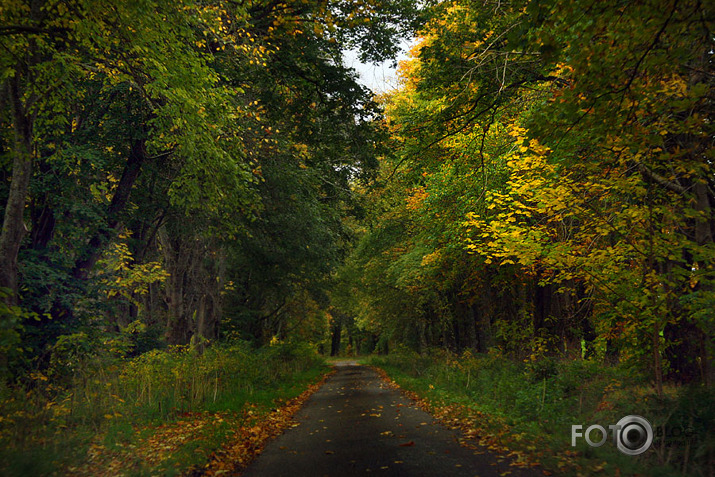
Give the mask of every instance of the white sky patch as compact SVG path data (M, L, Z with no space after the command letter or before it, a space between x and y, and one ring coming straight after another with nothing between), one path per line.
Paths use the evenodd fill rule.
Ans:
M361 62L358 58L358 52L354 50L345 50L343 54L345 65L353 68L360 74L359 82L370 89L376 94L383 94L399 87L396 69L392 67L393 61L387 61L377 65L367 64ZM399 62L408 58L406 53L414 41L406 40L401 43L401 52L396 60Z

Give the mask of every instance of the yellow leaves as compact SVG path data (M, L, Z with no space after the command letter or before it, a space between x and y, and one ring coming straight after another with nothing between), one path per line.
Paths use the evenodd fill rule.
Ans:
M512 123L508 129L507 134L515 138L520 142L526 139L527 129L516 124Z
M660 81L660 87L658 90L659 93L677 97L683 97L687 96L688 90L688 84L686 79L679 75L674 74L670 78L666 79Z
M431 253L427 254L422 257L421 266L425 267L439 262L442 257L442 252L438 249Z
M119 235L119 241L111 245L99 263L104 272L100 277L100 282L105 290L105 294L110 298L118 296L122 296L130 300L134 300L136 295L140 295L148 292L148 284L164 281L169 275L159 262L149 262L141 264L133 264L133 257L127 242L132 234L127 232Z
M30 378L35 381L39 381L44 382L48 381L48 377L43 374L44 373L38 372L31 372L30 374Z
M548 154L551 150L546 146L542 145L538 140L534 139L532 139L529 143L529 147L535 155L544 156Z
M467 222L464 222L465 225L473 224L476 225L483 222L480 221L480 216L474 212L469 212L466 214Z

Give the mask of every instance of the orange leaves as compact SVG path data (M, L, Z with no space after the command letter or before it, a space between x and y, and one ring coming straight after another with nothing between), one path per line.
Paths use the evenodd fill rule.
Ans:
M420 209L422 205L425 200L429 195L424 186L408 189L408 195L405 199L407 204L406 206L408 210L416 211Z
M193 440L198 438L202 430L206 427L211 427L216 420L224 421L219 418L220 414L198 413L187 413L186 418L171 424L159 427L159 431L145 441L143 446L138 449L138 453L150 464L157 464L168 459L189 441Z

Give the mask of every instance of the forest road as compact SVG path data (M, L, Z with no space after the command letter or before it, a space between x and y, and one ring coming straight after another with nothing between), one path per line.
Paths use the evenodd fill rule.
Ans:
M251 477L304 477L387 476L467 476L494 477L508 475L516 477L544 475L539 470L511 467L507 458L493 454L485 449L474 450L461 446L457 441L459 434L442 426L428 414L420 410L408 399L381 379L375 370L348 362L336 364L337 370L318 391L313 394L295 417L299 425L290 429L269 443L263 452L241 475Z

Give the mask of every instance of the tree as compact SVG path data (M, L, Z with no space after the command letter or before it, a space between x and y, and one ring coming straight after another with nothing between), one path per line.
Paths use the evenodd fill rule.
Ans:
M74 267L74 275L82 279L97 260L108 232L117 227L117 216L126 205L131 190L143 163L154 154L170 154L185 163L175 189L181 188L181 202L199 201L198 193L189 194L189 177L197 171L189 159L203 153L209 164L226 164L227 151L215 145L212 130L220 125L214 120L228 116L212 114L228 106L226 93L214 88L216 77L207 67L204 55L194 50L195 35L221 29L214 23L205 23L207 8L194 7L189 1L181 8L157 2L108 2L103 9L96 9L91 1L61 2L53 5L34 2L12 2L3 12L3 35L7 41L2 60L5 89L9 96L9 114L5 117L15 130L14 145L11 149L14 159L0 245L3 272L0 285L16 290L17 286L17 256L24 234L23 213L34 164L43 153L59 159L74 134L82 132L80 120L90 113L75 100L90 92L90 83L99 83L99 93L123 84L141 98L147 108L141 127L134 131L124 147L126 164L108 209L106 224L89 238L88 246ZM64 141L51 144L54 150L50 151L38 138L59 135ZM115 94L109 99L122 99Z

